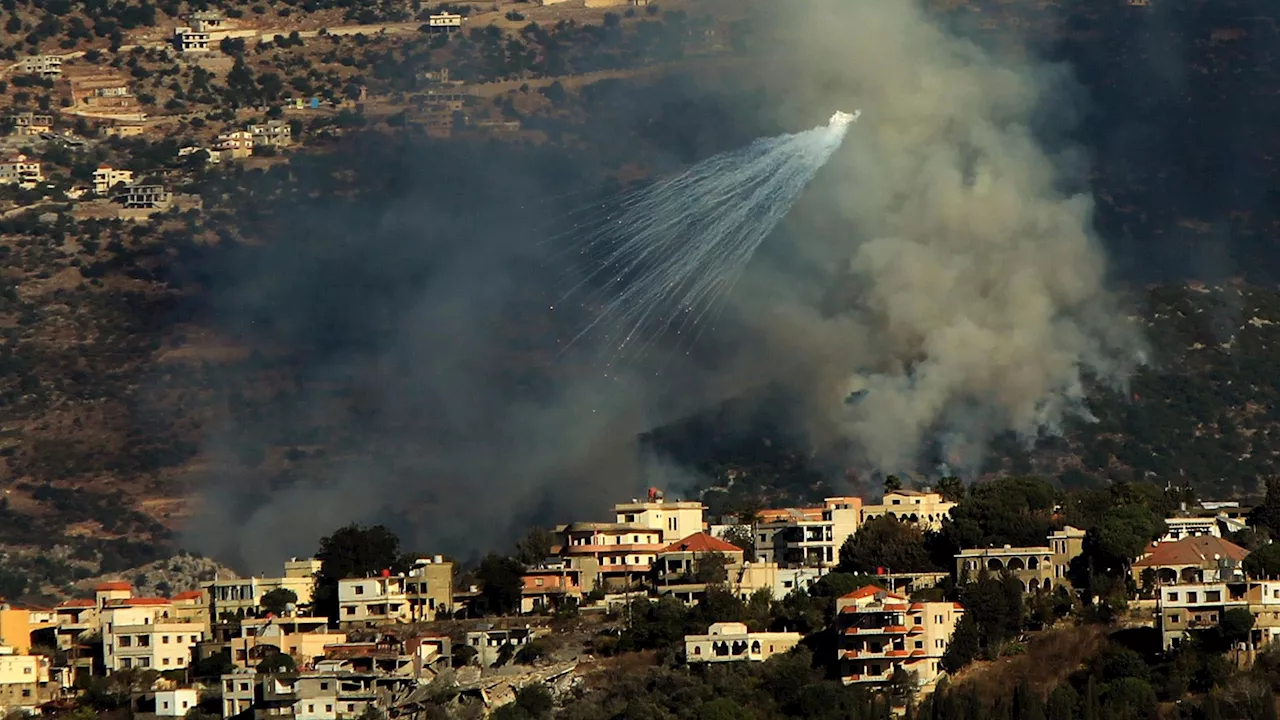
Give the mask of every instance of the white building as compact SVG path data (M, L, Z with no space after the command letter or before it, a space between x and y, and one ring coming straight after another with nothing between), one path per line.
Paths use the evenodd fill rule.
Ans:
M134 173L129 170L117 170L105 165L101 165L95 171L93 177L93 186L95 194L106 196L116 185L132 183L134 179Z
M461 15L445 12L430 15L428 19L428 27L431 32L438 33L451 33L460 30L463 19Z
M32 186L44 180L41 166L39 162L31 159L22 154L9 157L0 163L0 183L9 184L18 184L24 186Z
M252 147L261 147L265 146L278 147L285 147L290 145L292 141L292 129L289 123L274 120L263 124L254 124L247 127L252 140Z
M712 623L706 635L686 635L684 639L685 645L685 660L689 663L751 661L761 662L775 655L786 653L798 645L804 636L796 632L769 632L751 633L745 624L736 622Z
M352 623L364 623L407 622L411 620L411 615L405 577L387 574L380 577L340 579L338 584L339 622L343 624Z
M293 558L284 564L284 575L279 577L269 577L265 576L214 580L203 587L208 591L214 620L229 614L259 615L261 598L272 590L283 589L293 592L297 598L296 605L309 606L313 601L314 577L320 568L320 561L310 558L301 559Z
M835 566L839 560L839 549L848 538L857 532L862 518L862 499L855 497L833 497L825 499L822 506L764 510L759 513L761 520L754 528L757 559L764 562L775 562L781 567L802 567L827 568Z
M634 499L629 503L621 503L614 506L617 524L637 525L661 532L661 542L667 544L677 541L695 533L703 532L705 506L700 502L665 501L660 491L650 490L648 500L644 502Z
M530 642L536 635L533 629L527 628L501 629L484 628L466 633L466 644L477 651L477 660L482 667L492 667L504 652L503 647L507 648L506 652L514 654Z
M177 620L175 606L167 598L134 598L107 600L101 611L103 662L108 673L130 668L147 668L162 671L186 668L191 660L191 649L203 638L204 624L200 622L185 622Z
M174 32L175 45L180 52L185 53L205 52L209 51L211 33L194 29L190 27L177 27Z
M185 717L190 710L200 704L197 691L191 688L178 688L180 689L163 690L155 692L155 714L160 717Z

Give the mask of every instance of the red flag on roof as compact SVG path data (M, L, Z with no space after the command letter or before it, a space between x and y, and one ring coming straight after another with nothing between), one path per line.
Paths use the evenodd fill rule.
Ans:
M391 572L390 569L384 569L381 571L381 575L383 578L387 578L391 576Z
M884 567L877 567L875 571L875 575L886 575L888 570Z

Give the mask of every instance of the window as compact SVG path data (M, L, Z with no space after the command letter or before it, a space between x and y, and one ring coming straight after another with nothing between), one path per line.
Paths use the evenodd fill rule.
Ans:
M325 713L329 713L333 712L333 705L331 704L326 704L325 707Z
M1206 591L1205 598L1206 602L1221 602L1221 591Z
M672 531L678 530L678 518L673 517L668 519L668 529Z
M356 585L354 591L356 595L360 595L364 594L364 589L363 585Z
M243 692L247 692L249 689L249 683L247 682L241 682L240 685L240 690Z
M141 663L141 667L145 668L150 667L151 664L149 656L140 658Z
M941 615L935 615L934 620L934 622L938 624L942 624L944 621L944 617Z
M346 606L343 608L346 615L355 615L355 606Z
M1187 602L1193 604L1198 602L1198 593L1194 592L1187 592Z
M126 657L121 660L121 666L126 669L132 668L132 659Z
M935 648L941 649L945 647L946 641L941 639L935 639Z
M1179 597L1179 592L1169 592L1167 599L1172 602L1178 601Z
M327 682L321 682L320 685L320 689L323 691L327 691L329 688L329 683Z
M166 635L163 635L161 639L162 639L162 644L169 644L170 640L170 636Z
M163 701L162 705L162 709L168 709L169 707L169 702L167 701Z
M1195 615L1194 618L1194 622L1198 622L1196 623L1202 622L1202 616L1200 615Z
M28 675L32 674L33 670L32 668L28 666L23 668L23 673L27 675Z
M1169 622L1175 624L1179 623L1181 621L1180 614L1171 614L1169 617Z
M119 638L119 647L132 647L132 637L126 635Z
M352 703L348 703L347 707L347 711L350 712L354 712L355 710L355 705Z
M536 584L539 588L540 587L544 586L544 579L540 577L536 579Z
M917 649L923 649L923 641L918 640L914 642L914 647Z
M312 704L308 704L307 708L307 712L310 713L314 713L314 705Z
M25 689L25 687L22 691L22 697L25 698L30 698L31 696L31 690L29 689Z

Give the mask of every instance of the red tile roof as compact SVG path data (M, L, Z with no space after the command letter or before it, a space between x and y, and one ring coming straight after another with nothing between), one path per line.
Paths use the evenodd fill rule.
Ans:
M689 536L669 545L661 551L665 553L684 552L703 552L742 553L742 549L730 543L700 532Z
M150 597L135 597L133 598L109 600L107 602L108 607L122 607L152 605L170 605L172 601L166 598Z
M869 597L873 597L878 593L884 593L884 598L905 601L905 597L896 594L890 593L885 589L874 585L868 585L851 592L841 597L841 599L861 599Z
M113 582L103 582L94 587L95 592L114 591L132 591L133 587L129 582L117 581Z
M1240 562L1249 554L1247 550L1224 539L1211 536L1197 536L1184 538L1178 541L1153 544L1146 548L1146 557L1132 564L1134 568L1200 565L1212 565L1215 561L1215 555Z
M200 599L203 595L202 591L196 590L192 590L179 593L173 596L172 600L179 600Z
M95 601L91 599L71 599L60 603L56 606L59 608L71 608L92 607L95 605Z

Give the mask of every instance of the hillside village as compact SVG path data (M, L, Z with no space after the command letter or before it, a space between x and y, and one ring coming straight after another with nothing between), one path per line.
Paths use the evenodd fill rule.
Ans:
M807 646L832 680L891 711L911 714L971 669L1012 653L1035 653L1038 639L1097 625L1149 630L1155 656L1210 662L1221 653L1240 669L1280 648L1280 545L1263 541L1280 515L1280 491L1252 510L1233 502L1192 502L1172 488L1162 497L1143 488L1121 489L1088 532L1065 523L1079 514L1070 503L1106 501L1102 496L1036 504L1045 488L1034 480L1010 480L967 493L950 480L939 489L906 490L892 477L880 502L835 496L814 507L782 508L711 519L700 502L666 499L660 490L615 506L611 522L572 522L549 531L535 528L510 557L489 555L475 569L463 569L446 557L402 554L386 528L344 527L323 540L315 558L285 560L279 575L217 578L165 597L137 595L130 581L101 582L83 596L44 608L6 604L0 612L0 700L8 710L59 715L79 707L105 713L124 708L134 717L317 718L476 716L531 717L572 705L595 675L612 673L627 658L657 651L657 663L681 666L775 663ZM1036 545L981 543L956 551L944 569L926 556L965 525L990 539L1049 528ZM1138 549L1115 568L1104 567L1125 542Z

